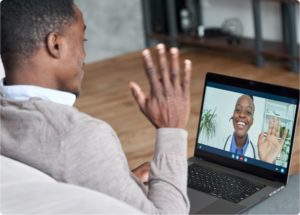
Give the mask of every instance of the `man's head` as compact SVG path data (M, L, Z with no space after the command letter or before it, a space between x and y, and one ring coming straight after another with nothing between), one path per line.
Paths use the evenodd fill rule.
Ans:
M83 76L83 69L85 54L83 44L85 27L82 15L80 11L75 5L72 0L3 0L1 3L1 53L6 73L6 80L7 84L28 84L62 90L78 94Z
M243 95L238 98L238 99L236 103L232 118L233 124L235 131L236 136L239 137L244 137L246 136L248 131L252 125L253 123L253 117L255 109L254 103L253 101L253 97L248 95Z

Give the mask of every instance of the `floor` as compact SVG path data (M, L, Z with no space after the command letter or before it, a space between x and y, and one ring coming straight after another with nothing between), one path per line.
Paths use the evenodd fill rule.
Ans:
M109 123L116 131L121 141L123 148L128 159L129 166L133 168L151 159L153 153L155 141L155 129L140 112L132 97L128 87L128 82L132 80L140 84L146 93L149 88L148 83L144 73L141 59L139 51L121 56L87 65L85 69L86 72L82 87L82 94L75 104L78 109L95 117L103 120ZM187 129L189 133L188 146L188 157L192 156L194 151L200 106L205 75L208 71L270 83L287 86L299 89L299 75L291 72L287 69L285 63L268 59L264 68L257 68L253 63L253 57L236 53L224 53L219 51L195 48L185 48L181 50L181 60L187 58L192 60L193 64L193 72L191 86L191 114ZM299 172L299 119L297 123L298 127L292 156L291 171L292 174Z

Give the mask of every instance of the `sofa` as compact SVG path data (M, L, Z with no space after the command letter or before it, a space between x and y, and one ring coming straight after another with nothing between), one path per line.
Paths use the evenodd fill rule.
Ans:
M82 214L86 213L101 214L143 214L143 213L132 207L124 203L105 194L81 187L69 184L61 183L54 180L54 179L38 170L10 158L0 155L0 171L1 181L0 188L1 192L0 207L0 213L4 215L7 214Z

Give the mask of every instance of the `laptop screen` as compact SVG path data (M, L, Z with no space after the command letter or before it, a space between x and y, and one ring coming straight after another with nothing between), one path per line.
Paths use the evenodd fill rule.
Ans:
M295 128L299 99L299 94L292 94L282 87L228 77L223 77L219 75L208 73L206 80L198 131L196 147L196 151L206 152L245 164L255 166L280 174L287 175Z

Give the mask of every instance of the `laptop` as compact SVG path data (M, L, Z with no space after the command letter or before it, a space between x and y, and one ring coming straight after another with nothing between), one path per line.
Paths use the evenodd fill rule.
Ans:
M299 90L285 87L211 73L207 73L204 88L194 155L188 162L188 194L191 205L190 214L240 214L267 198L280 191L287 185L288 176L296 124L299 101ZM273 141L273 144L282 144L272 151L268 146L268 141ZM261 145L257 143L260 137Z

